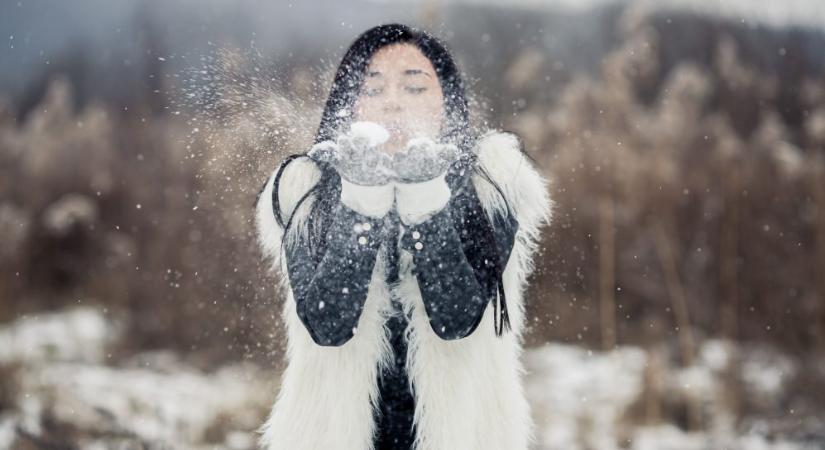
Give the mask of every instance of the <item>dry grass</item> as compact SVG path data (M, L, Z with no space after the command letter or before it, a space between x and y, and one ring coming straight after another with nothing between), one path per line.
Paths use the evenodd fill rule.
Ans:
M531 344L557 339L604 347L671 340L680 346L683 364L690 364L696 344L707 336L772 341L794 351L822 350L825 339L825 279L820 275L825 259L825 83L822 74L806 73L796 83L743 62L735 40L719 36L707 61L664 62L662 30L643 20L626 25L621 45L604 58L599 78L576 77L550 102L532 102L516 116L488 118L520 133L552 184L558 207L530 288ZM226 53L206 62L212 81L200 92L181 85L164 114L149 105L123 110L97 103L74 111L70 84L55 78L40 104L19 122L8 102L0 108L0 203L0 296L0 320L6 321L30 312L75 303L91 303L129 321L131 333L123 351L172 346L206 362L252 356L271 362L281 349L278 299L253 240L252 205L261 183L284 155L309 145L330 74L299 67L275 79L249 55ZM543 77L519 76L541 71L542 55L531 48L515 58L501 97L545 98Z

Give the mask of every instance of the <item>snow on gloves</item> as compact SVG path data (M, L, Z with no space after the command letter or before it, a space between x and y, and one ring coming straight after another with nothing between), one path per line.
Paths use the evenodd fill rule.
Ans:
M363 214L378 217L383 216L391 207L394 193L397 198L399 215L405 224L417 223L442 208L450 198L450 192L445 180L447 169L460 155L454 144L438 143L427 137L412 138L402 151L390 155L377 148L389 139L389 134L381 125L371 122L354 122L347 133L340 135L334 142L330 140L316 144L308 153L311 158L331 164L338 172L342 180L341 199L346 205Z

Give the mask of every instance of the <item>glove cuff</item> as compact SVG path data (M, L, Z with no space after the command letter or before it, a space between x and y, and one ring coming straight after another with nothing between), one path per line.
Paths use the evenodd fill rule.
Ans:
M413 183L395 183L395 191L399 216L404 224L411 225L420 223L445 207L450 200L451 192L446 181L446 172L434 178L426 181Z
M342 187L340 200L349 208L361 214L376 218L380 218L384 216L392 206L394 198L394 187L393 183L372 186L355 184L341 177L341 183Z

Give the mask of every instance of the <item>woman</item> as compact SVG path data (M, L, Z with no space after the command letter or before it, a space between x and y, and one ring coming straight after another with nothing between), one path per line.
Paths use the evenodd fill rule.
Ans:
M540 227L551 220L551 204L545 180L538 174L514 133L489 131L479 136L470 129L467 102L460 73L447 49L429 33L394 23L372 28L354 40L338 68L312 149L286 158L266 182L257 200L257 231L263 251L282 271L281 283L287 299L282 310L288 333L287 362L276 403L263 430L262 445L268 449L406 449L433 450L526 449L533 436L529 409L521 383L521 337L524 324L522 293L537 245Z

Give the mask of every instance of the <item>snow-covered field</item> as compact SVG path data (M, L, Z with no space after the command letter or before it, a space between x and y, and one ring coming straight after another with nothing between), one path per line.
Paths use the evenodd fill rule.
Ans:
M0 329L0 448L64 448L109 449L154 448L197 449L251 449L255 447L257 426L261 423L275 394L277 376L251 364L231 364L208 373L190 366L171 352L143 353L115 362L108 353L119 337L119 328L93 309L82 308L21 319ZM800 361L763 347L740 348L728 342L711 340L701 345L695 364L681 369L667 350L621 347L609 352L597 352L575 346L552 343L526 351L527 389L538 428L539 449L636 449L643 450L742 449L811 450L825 446L823 422L804 411L796 412L787 388L801 366ZM773 412L760 418L746 411L755 409ZM691 423L691 411L698 412L699 423ZM825 369L820 362L821 373L814 375L825 378Z
M681 368L671 362L660 348L647 351L634 347L621 347L609 352L596 352L569 345L549 344L526 353L526 363L530 370L527 386L528 395L532 402L540 436L540 449L566 450L609 449L664 450L725 449L825 449L825 434L822 421L812 417L799 417L793 421L794 411L783 409L788 400L787 385L797 369L797 362L778 353L764 348L740 349L727 341L708 340L700 348L698 360L690 368ZM751 407L769 410L781 417L736 417L735 408L737 394L747 396ZM689 416L694 407L699 421L695 431L687 431L671 421L683 411ZM796 423L792 429L787 429L788 419Z
M143 353L115 364L109 364L108 350L117 341L118 327L107 323L104 317L92 309L81 308L63 312L22 319L0 330L0 448L72 448L95 449L167 448L180 449L216 448L223 449L254 449L256 437L253 431L259 424L273 395L274 383L261 369L250 364L231 364L208 374L186 364L170 352Z

